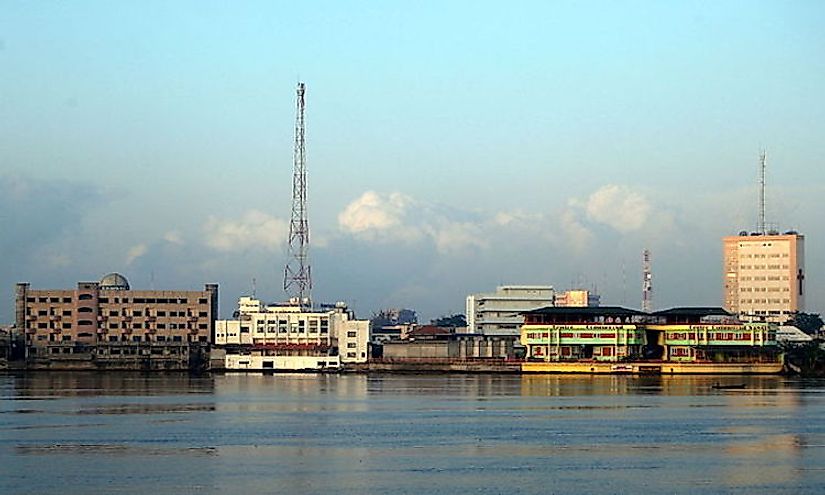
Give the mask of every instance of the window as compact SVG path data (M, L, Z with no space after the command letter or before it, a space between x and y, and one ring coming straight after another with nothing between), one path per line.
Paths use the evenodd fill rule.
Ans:
M349 338L353 338L357 336L357 332L355 331L348 331L347 333L347 337Z
M85 294L81 294L78 296L78 300L89 300L93 299L93 298L92 294L84 293Z
M353 349L357 347L357 344L355 343L348 343L347 346L348 349Z
M78 313L89 313L93 312L93 308L89 307L81 307L79 308L78 309Z

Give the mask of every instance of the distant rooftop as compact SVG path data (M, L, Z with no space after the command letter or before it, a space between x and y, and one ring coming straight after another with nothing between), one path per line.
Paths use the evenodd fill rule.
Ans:
M733 316L732 314L720 307L676 307L670 309L652 312L651 315L656 316L684 316L688 317L721 316Z
M637 310L616 306L579 307L566 307L548 306L541 308L520 313L523 314L562 315L578 315L601 316L627 316L646 315L647 313Z

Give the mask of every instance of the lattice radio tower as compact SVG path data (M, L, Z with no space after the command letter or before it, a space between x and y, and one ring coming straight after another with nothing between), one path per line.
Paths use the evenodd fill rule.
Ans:
M760 177L759 200L759 210L757 224L757 232L763 235L767 233L765 200L766 178L766 150L763 149L760 153Z
M642 305L641 310L645 312L652 312L652 278L651 257L649 249L645 249L643 252L643 284Z
M305 153L305 83L299 82L297 88L297 100L293 165L292 207L288 247L288 258L284 273L284 288L289 298L290 303L307 307L311 306L311 272L308 257L308 252L310 241L307 214L307 183Z

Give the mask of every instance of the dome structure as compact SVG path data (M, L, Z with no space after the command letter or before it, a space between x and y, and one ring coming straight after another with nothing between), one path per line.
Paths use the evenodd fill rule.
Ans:
M124 276L118 273L109 273L102 278L99 283L100 289L115 290L129 290L130 288L128 281Z

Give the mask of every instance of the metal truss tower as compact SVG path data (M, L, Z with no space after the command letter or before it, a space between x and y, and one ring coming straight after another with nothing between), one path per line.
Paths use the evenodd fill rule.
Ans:
M645 249L643 252L643 284L642 305L641 310L645 312L652 312L652 280L651 257L649 249Z
M308 252L310 241L307 214L307 183L305 153L305 83L299 82L297 88L297 98L293 168L292 206L288 247L288 258L284 274L284 289L289 297L290 303L307 307L311 306L311 272L308 257Z
M759 210L756 231L764 236L767 233L765 199L766 179L766 150L763 149L760 153L760 178L759 201Z

